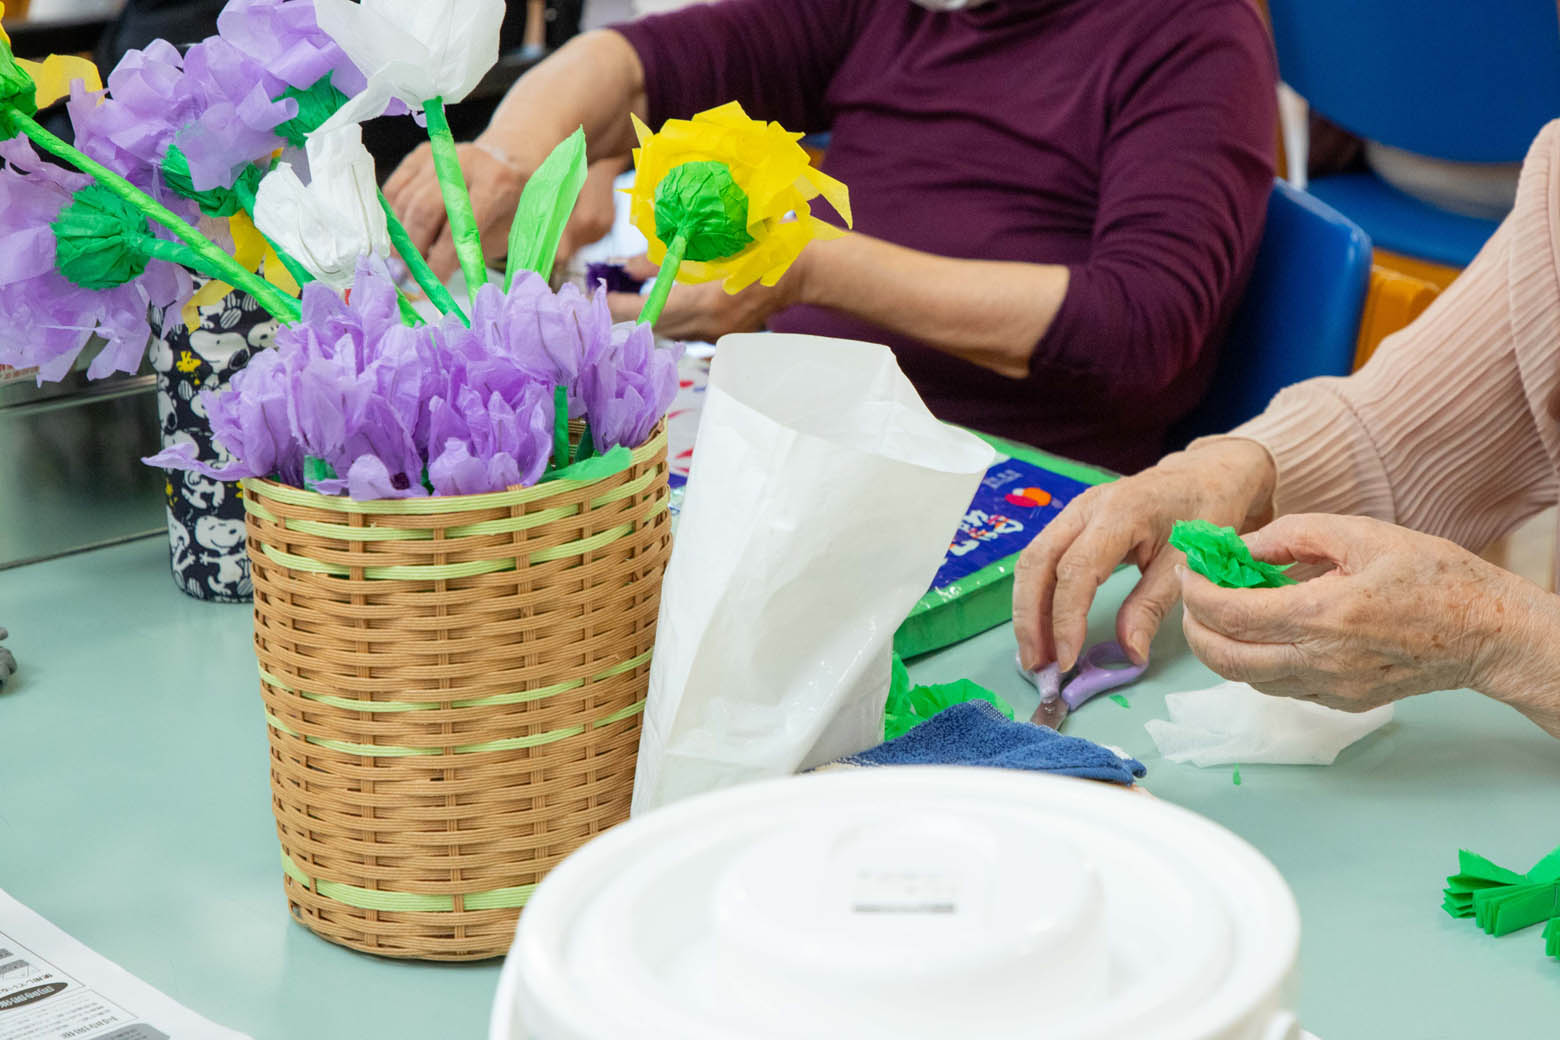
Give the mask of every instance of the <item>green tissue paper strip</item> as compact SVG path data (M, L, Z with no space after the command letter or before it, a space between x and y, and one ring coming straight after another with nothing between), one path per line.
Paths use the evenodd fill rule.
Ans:
M480 231L473 209L469 192L460 163L455 141L447 119L443 97L435 97L425 102L424 111L435 170L445 205L449 228L471 302L474 307L478 291L488 282Z
M1253 559L1243 540L1233 528L1221 526L1202 520L1176 522L1169 539L1170 545L1184 553L1191 568L1215 584L1228 588L1273 588L1295 584L1282 567Z
M1496 865L1486 858L1465 850L1459 852L1458 873L1449 876L1443 894L1442 909L1454 918L1472 917L1479 928L1492 936L1502 936L1547 921L1543 935L1548 956L1560 956L1560 848L1556 848L1524 875Z
M1015 711L1003 698L971 680L961 680L945 684L911 686L907 669L900 657L895 653L888 699L885 708L884 730L885 740L895 739L946 709L968 701L983 700L992 704L1010 720L1015 718Z
M510 230L505 284L507 288L520 271L528 270L550 279L561 238L587 176L586 142L582 126L557 145L527 182L520 198Z
M748 200L724 163L706 160L681 164L668 172L657 187L655 194L656 233L662 243L670 243L678 236L688 241L683 258L701 263L732 257L754 241L747 232Z
M619 445L602 455L595 455L548 473L542 478L543 482L558 480L571 480L583 482L594 482L613 476L627 469L633 463L632 452L626 446Z
M105 290L125 284L145 272L147 255L144 242L152 237L146 219L138 209L102 185L93 182L78 191L70 204L63 208L52 225L56 243L56 266L63 276L75 284L91 290Z

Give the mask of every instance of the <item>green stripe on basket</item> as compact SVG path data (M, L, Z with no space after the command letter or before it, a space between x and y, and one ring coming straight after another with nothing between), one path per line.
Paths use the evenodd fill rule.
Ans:
M534 702L581 687L587 682L597 682L628 672L650 661L654 651L647 651L584 679L574 679L535 689L448 702L452 708L482 707ZM340 708L370 713L388 713L442 709L443 702L377 701L313 693L291 686L262 667L259 671L260 678L269 685L312 701Z
M392 745L362 744L300 734L268 710L265 715L268 723L288 735L300 738L311 744L346 754L368 757L403 757L444 755L446 751L441 747L404 747ZM585 724L530 735L478 743L453 746L450 751L455 754L464 754L511 750L541 746L581 735L587 730ZM645 701L640 701L591 723L591 728L598 728L618 722L643 712Z
M329 496L264 480L249 478L243 481L244 488L255 495L295 505L332 510L337 512L382 515L428 515L507 508L550 496L575 487L586 486L594 481L558 480L532 486L485 494L457 496L432 496L421 498L359 501L339 496ZM653 458L665 445L665 430L631 453L631 465L641 464Z
M281 854L282 869L286 875L322 897L356 908L392 912L452 912L455 908L455 897L448 895L407 893L370 889L338 882L310 878L283 850ZM536 885L532 884L464 894L463 905L466 910L507 909L523 907L535 891Z
M516 569L513 559L479 560L450 564L431 564L371 566L358 568L316 560L283 551L262 543L259 547L264 555L275 562L296 571L350 577L354 570L360 570L366 580L446 580ZM527 564L531 565L598 550L634 532L640 524L647 524L668 508L669 500L663 497L655 502L642 521L626 523L589 537L535 552L527 556Z

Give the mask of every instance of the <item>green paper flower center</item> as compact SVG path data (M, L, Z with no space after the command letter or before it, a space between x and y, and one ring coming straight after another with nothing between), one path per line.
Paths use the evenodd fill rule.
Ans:
M717 161L695 161L682 164L669 171L656 188L655 197L656 234L667 245L680 235L687 242L684 259L701 262L720 260L736 255L754 241L747 231L748 198L735 181L727 165Z
M147 262L145 242L151 236L144 216L127 202L102 185L94 183L82 188L60 213L52 225L56 241L56 267L70 282L91 290L105 290L125 284L143 273Z

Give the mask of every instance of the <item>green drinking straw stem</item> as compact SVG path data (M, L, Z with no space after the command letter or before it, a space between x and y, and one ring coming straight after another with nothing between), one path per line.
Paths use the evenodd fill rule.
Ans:
M199 262L190 265L213 277L219 278L249 293L272 315L285 323L296 322L301 315L300 302L244 268L182 219L119 175L87 156L40 125L29 116L14 108L7 108L2 114L13 130L24 134L44 150L94 177L100 183L148 217L172 231Z
M448 123L442 96L426 101L424 109L435 168L445 204L448 221L457 256L467 284L469 298L474 307L479 289L487 282L487 273L478 227L456 149L456 144Z
M653 325L659 318L686 252L688 241L687 235L679 232L668 247L655 281L638 318L638 322Z
M470 322L453 296L433 272L412 242L409 234L394 212L381 191L379 197L381 206L386 216L390 240L417 283L431 302L445 315L454 314L469 327Z

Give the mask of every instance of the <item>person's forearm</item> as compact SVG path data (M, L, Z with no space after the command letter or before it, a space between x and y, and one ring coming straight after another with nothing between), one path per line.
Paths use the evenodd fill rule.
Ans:
M863 235L849 233L845 237L811 243L802 255L794 301L834 309L917 339L937 349L1013 379L1027 378L1033 351L1050 326L1067 293L1068 268L1058 265L955 259L913 250Z
M1474 621L1484 648L1475 666L1471 685L1478 691L1514 707L1552 735L1560 738L1560 598L1517 576L1503 574L1500 585L1487 597Z
M590 161L626 156L636 144L629 116L631 112L644 119L648 112L643 69L637 54L626 38L610 30L597 30L577 37L521 77L510 90L478 140L500 150L522 166L534 170L558 142L583 125Z

